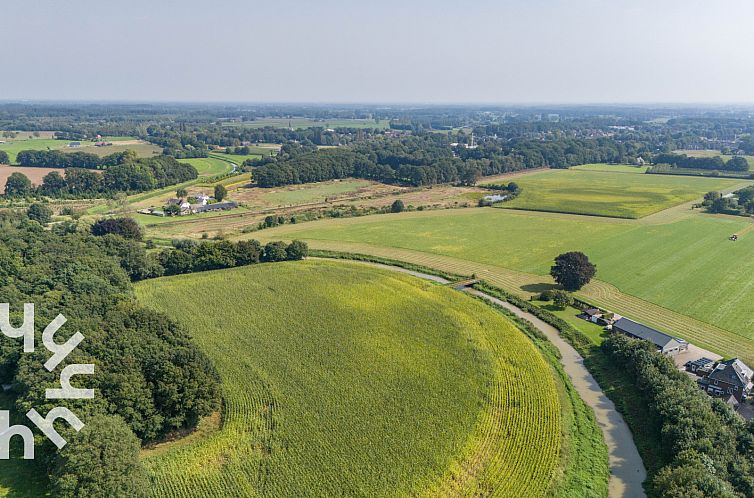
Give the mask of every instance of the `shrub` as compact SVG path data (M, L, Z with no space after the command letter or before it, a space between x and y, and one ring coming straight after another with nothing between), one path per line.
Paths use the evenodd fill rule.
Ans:
M53 212L47 205L39 203L35 203L30 205L27 211L27 216L31 219L36 221L44 225L45 224L49 223L52 219Z
M391 212L394 213L399 213L403 211L404 211L405 207L403 201L399 199L397 199L392 203L391 208Z
M266 262L274 262L283 261L287 259L287 246L285 242L279 241L274 242L270 242L265 245L263 260Z
M300 260L305 258L308 254L308 246L304 241L295 240L286 248L287 260Z

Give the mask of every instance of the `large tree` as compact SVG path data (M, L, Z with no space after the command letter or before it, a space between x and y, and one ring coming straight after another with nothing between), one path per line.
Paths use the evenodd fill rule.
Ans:
M590 262L587 256L581 252L570 252L564 253L555 258L555 265L551 267L550 275L552 275L556 282L563 286L567 291L575 291L580 289L590 281L594 276L596 272L596 266Z
M101 496L124 496L133 497L148 496L148 479L139 459L140 442L122 419L115 416L98 415L88 420L85 427L70 440L57 457L50 476L55 496L64 497Z
M223 200L226 196L227 192L226 188L222 185L219 184L214 187L214 195L215 199L219 202Z
M5 187L5 195L9 197L22 197L31 194L33 190L32 184L28 177L23 174L18 172L13 172L7 179Z
M6 151L0 150L0 164L9 164L9 157Z

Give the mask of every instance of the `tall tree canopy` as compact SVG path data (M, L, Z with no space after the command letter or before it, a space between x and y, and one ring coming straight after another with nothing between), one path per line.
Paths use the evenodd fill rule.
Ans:
M590 281L596 273L596 266L590 262L588 258L584 253L575 251L564 253L555 258L555 265L551 267L550 275L561 285L568 291L575 291L580 289Z

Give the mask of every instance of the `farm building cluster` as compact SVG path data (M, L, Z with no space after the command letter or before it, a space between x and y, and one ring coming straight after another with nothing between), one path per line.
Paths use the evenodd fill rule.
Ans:
M203 193L197 195L185 198L172 198L168 200L166 205L161 209L148 208L140 210L138 213L156 216L170 216L177 215L181 216L206 212L234 209L238 207L237 203L233 201L215 202L214 198Z
M754 418L754 408L746 402L752 398L754 371L738 358L728 360L712 359L707 356L699 356L698 352L707 353L682 339L667 334L640 323L610 312L581 303L582 312L579 317L588 321L605 326L608 330L651 343L660 353L674 358L677 366L695 377L700 389L711 396L722 398L746 419ZM687 357L691 358L684 362Z

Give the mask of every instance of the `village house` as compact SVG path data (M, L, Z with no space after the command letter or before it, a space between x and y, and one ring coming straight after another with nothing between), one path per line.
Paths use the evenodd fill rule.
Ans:
M612 330L623 334L633 338L645 340L654 344L658 351L666 355L672 356L688 349L688 344L685 340L668 335L644 325L626 318L621 318L612 325Z
M739 404L750 396L752 390L752 380L754 373L745 363L735 357L734 359L719 362L707 375L698 380L700 388L712 396L723 397L733 396Z

